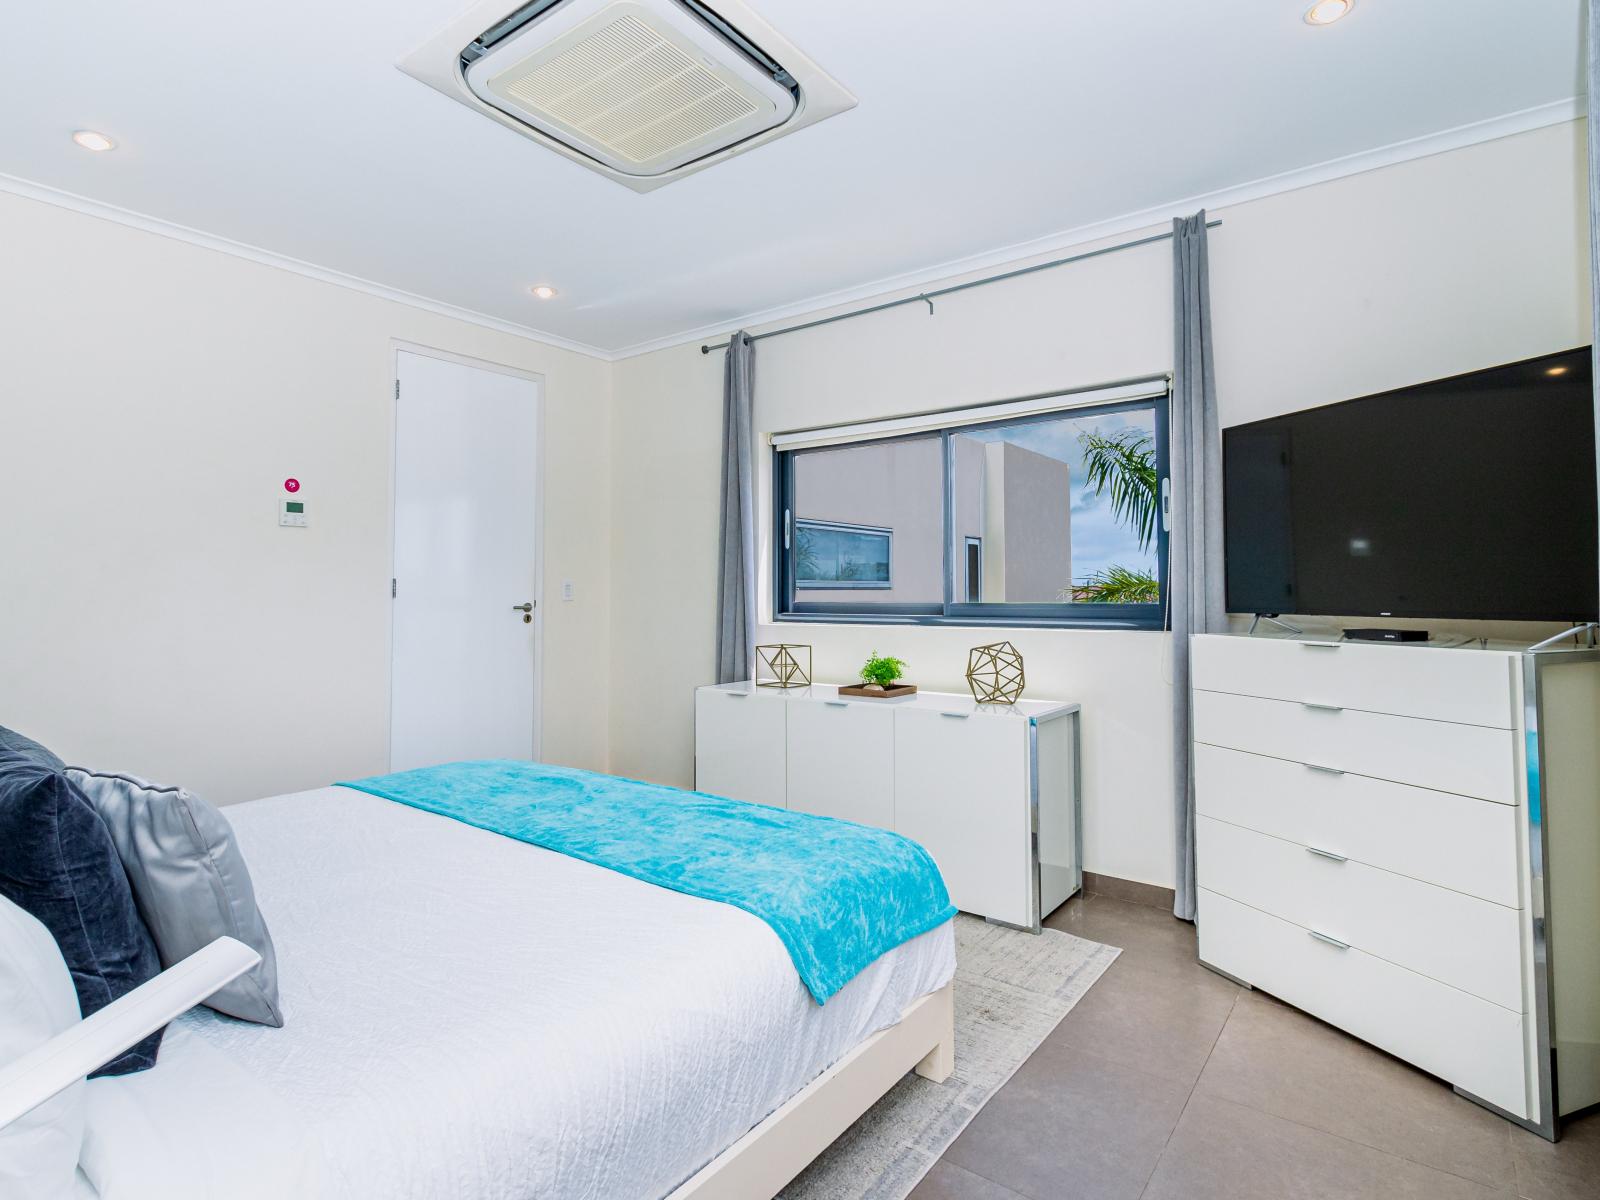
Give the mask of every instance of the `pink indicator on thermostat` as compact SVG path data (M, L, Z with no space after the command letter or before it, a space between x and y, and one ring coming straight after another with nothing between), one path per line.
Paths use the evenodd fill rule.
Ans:
M293 494L300 490L300 481L296 478L290 477L285 480L283 485L286 492Z

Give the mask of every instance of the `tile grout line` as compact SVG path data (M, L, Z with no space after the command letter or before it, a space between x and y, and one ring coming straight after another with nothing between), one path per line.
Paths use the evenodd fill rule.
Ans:
M1497 1185L1462 1175L1449 1169L1415 1159L1398 1152L1369 1144L1357 1138L1329 1130L1225 1096L1213 1094L1210 1099L1260 1116L1294 1125L1298 1128L1414 1166L1426 1171L1450 1177L1491 1192L1507 1190ZM1517 1195L1518 1200L1533 1200L1523 1195L1520 1183L1513 1182L1509 1190Z
M1361 1138L1329 1129L1231 1096L1216 1094L1212 1098L1275 1120L1280 1120L1311 1132L1334 1138L1348 1143L1428 1170L1447 1175L1482 1188L1495 1189L1500 1186L1418 1158L1397 1150L1373 1144ZM1509 1188L1518 1194L1518 1200L1532 1200L1522 1194L1520 1180L1514 1155L1511 1160L1513 1181Z
M1149 1171L1139 1193L1139 1200L1146 1195L1160 1163L1164 1157L1173 1135L1186 1113L1216 1046L1231 1020L1243 988L1236 990L1231 1000L1228 1012L1218 1029L1217 1033L1208 1049L1206 1058L1189 1089L1183 1105Z

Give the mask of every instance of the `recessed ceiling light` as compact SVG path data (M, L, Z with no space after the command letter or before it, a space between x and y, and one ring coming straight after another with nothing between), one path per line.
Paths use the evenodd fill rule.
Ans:
M546 300L553 298L558 294L557 289L547 285L541 285L530 288L533 295L539 299Z
M1565 365L1557 365L1547 368L1545 373L1549 376L1560 376L1565 374L1569 371L1569 367Z
M1314 25L1326 25L1334 23L1348 14L1354 6L1354 0L1319 0L1305 13L1305 22Z
M109 151L115 148L116 144L113 139L102 133L91 130L77 130L72 135L72 139L79 147L95 152Z

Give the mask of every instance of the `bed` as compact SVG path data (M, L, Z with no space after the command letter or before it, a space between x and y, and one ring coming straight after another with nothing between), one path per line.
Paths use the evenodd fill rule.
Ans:
M821 1006L808 994L784 945L764 921L737 907L668 890L588 862L345 787L329 787L228 808L277 945L285 1029L262 1028L197 1008L170 1026L155 1070L91 1082L79 1192L105 1200L298 1197L574 1198L708 1200L770 1196L912 1066L938 1079L951 1071L953 935L948 921L884 953Z

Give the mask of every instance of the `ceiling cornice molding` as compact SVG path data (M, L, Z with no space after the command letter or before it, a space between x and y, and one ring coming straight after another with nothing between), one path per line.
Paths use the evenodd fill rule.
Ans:
M682 345L724 340L733 331L744 329L760 332L760 327L804 316L821 315L829 309L908 292L912 294L936 284L986 270L1024 264L1029 259L1053 257L1091 243L1148 229L1203 208L1209 213L1328 182L1579 119L1584 113L1585 97L1575 97L1342 157L1242 184L956 260L646 341L609 352L615 362Z
M0 191L61 207L439 315L608 362L708 340L719 340L735 329L759 327L898 292L915 292L939 281L1061 253L1089 243L1147 229L1202 208L1212 212L1347 177L1578 119L1583 115L1584 98L1576 97L1362 152L975 255L681 331L614 350L605 349L319 265L22 178L0 173Z
M608 362L617 358L613 352L489 315L224 237L15 176L0 174L0 192L9 193L222 253L442 316Z

